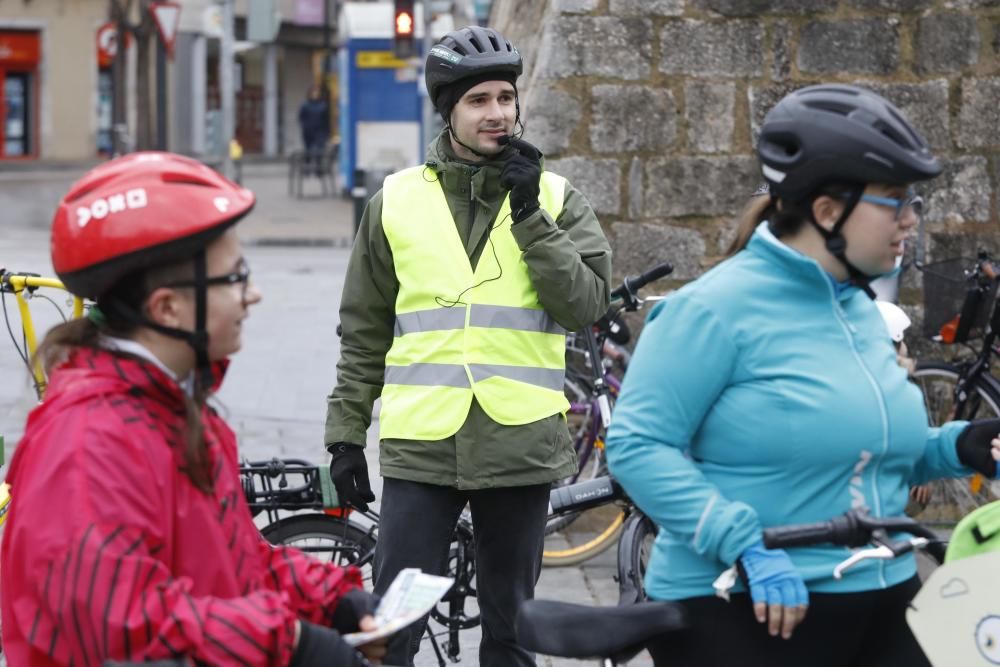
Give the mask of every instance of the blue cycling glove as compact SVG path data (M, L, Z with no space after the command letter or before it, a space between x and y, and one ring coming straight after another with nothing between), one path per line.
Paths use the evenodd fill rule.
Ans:
M739 565L745 577L753 602L786 607L808 606L808 592L802 578L795 568L786 552L780 549L766 549L762 540L744 550L739 560Z

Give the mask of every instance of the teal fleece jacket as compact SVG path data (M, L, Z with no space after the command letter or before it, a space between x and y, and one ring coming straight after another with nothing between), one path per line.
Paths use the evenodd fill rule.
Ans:
M610 470L640 507L661 527L647 568L646 590L654 599L679 599L713 594L712 583L767 527L825 520L862 506L875 516L902 516L910 486L936 478L972 474L958 460L954 441L967 422L951 422L939 428L930 428L921 394L901 368L876 305L857 287L837 292L819 263L780 242L762 223L746 249L674 293L651 311L631 362L615 410L606 445ZM913 557L860 564L838 582L831 577L835 565L851 554L845 547L821 546L787 550L811 591L848 592L883 588L902 582L916 573Z

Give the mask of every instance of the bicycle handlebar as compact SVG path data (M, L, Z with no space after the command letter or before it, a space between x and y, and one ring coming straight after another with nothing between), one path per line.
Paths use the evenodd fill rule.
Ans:
M853 510L843 515L823 522L766 528L763 532L763 540L766 548L775 549L822 544L831 544L850 547L861 547L872 541L875 533L879 531L892 532L905 532L934 541L940 540L930 529L907 517L878 518L872 517L860 510Z
M626 497L623 490L611 476L604 476L591 480L554 488L550 493L550 499L549 514L573 512L608 503Z
M672 273L673 269L672 265L668 263L663 263L655 267L638 276L634 276L626 277L621 285L613 290L610 295L612 299L619 299L635 298L636 292L647 284Z

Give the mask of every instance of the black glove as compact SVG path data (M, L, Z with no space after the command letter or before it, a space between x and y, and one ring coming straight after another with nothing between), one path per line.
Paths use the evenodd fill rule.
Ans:
M328 667L332 665L339 667L370 667L369 661L342 638L337 631L300 620L300 634L298 644L290 663L290 667Z
M499 143L510 145L518 151L505 162L501 172L500 180L503 187L510 190L510 203L513 221L517 223L527 218L539 208L539 200L541 169L540 160L542 155L540 151L528 142L512 137Z
M991 455L991 441L1000 435L1000 418L978 420L970 423L959 436L956 443L957 454L960 462L982 474L989 479L997 478L997 463Z
M362 446L340 442L328 448L332 456L330 467L330 477L335 487L340 505L349 505L363 511L368 511L367 503L375 500L375 496L371 489L367 465Z
M331 626L341 633L349 633L358 631L361 618L368 615L373 615L381 597L356 588L343 596L338 603L331 618Z

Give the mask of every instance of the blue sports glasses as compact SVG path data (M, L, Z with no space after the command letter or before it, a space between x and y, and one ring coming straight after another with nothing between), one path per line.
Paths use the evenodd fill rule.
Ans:
M906 209L912 209L918 217L923 213L925 206L923 198L911 191L907 193L904 199L864 194L860 196L860 201L862 201L895 209L895 218L897 221L902 217L903 213Z

